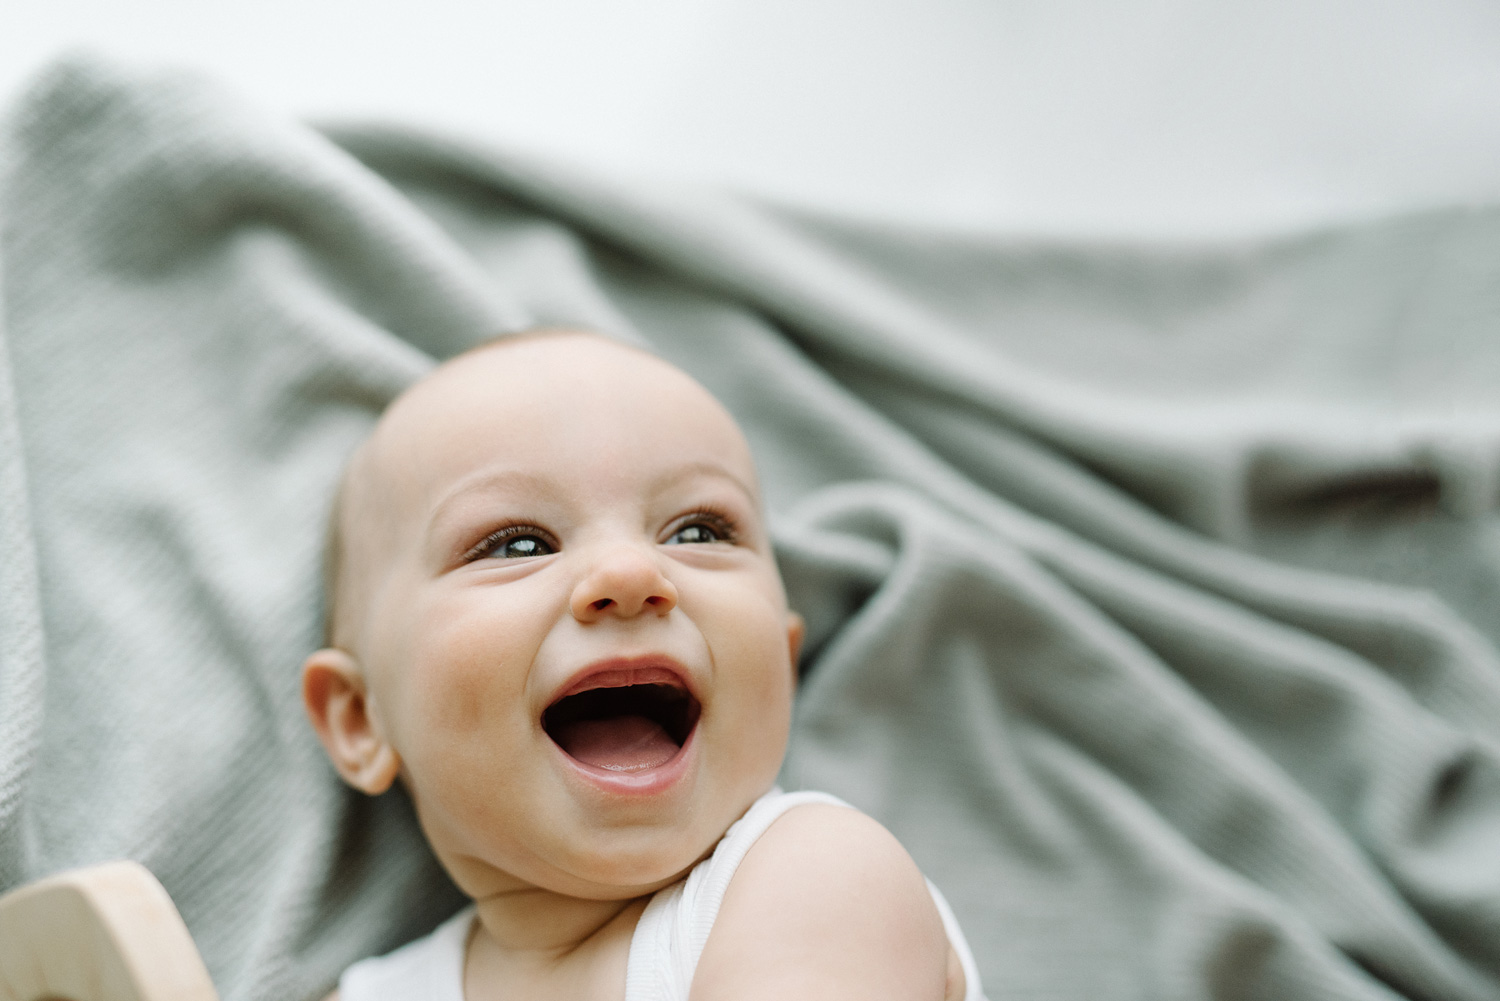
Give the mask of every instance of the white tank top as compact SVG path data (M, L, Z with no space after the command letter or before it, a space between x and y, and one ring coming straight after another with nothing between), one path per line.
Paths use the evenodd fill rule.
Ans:
M655 893L633 931L627 966L625 1001L688 1001L694 972L732 877L748 850L773 822L791 808L811 802L848 806L832 795L816 792L785 793L776 788L755 802L742 818L731 826L709 857L694 867L686 878ZM339 981L340 1001L463 1001L463 975L466 947L475 918L475 908L470 905L426 936L381 957L359 961L345 970ZM948 938L962 965L966 981L965 1001L984 1001L978 973L965 938L944 898L929 880L928 887L944 924Z

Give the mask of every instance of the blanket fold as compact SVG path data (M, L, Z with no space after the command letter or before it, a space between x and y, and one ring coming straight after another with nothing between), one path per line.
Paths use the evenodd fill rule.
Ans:
M483 339L541 324L582 326L650 347L702 380L741 420L757 454L789 595L810 625L785 786L827 789L889 825L955 907L992 998L1500 999L1500 403L1500 209L1442 210L1276 239L1177 246L1088 245L891 229L728 197L611 178L402 127L281 123L194 76L138 74L86 59L53 66L9 114L0 177L0 888L107 857L135 857L156 872L178 903L226 1001L320 997L344 965L426 931L459 905L399 793L369 801L341 788L301 716L297 666L319 640L321 539L334 478L385 403L437 361Z

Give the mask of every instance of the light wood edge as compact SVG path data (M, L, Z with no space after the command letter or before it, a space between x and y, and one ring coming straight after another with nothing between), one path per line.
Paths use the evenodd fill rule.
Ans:
M48 958L67 957L69 949L105 949L113 953L114 963L109 956L78 956L76 961L102 969L117 966L129 982L123 993L105 994L106 985L100 984L98 998L73 998L68 1001L110 1001L132 994L140 1001L218 1001L217 993L188 931L165 889L147 869L135 862L117 861L62 873L14 890L0 899L0 924L52 910L81 910L89 916L91 928L80 927L69 942L44 943L43 948L53 949Z

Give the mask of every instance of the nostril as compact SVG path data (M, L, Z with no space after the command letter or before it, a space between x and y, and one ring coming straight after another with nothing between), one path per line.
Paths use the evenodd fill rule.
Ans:
M613 599L603 598L590 603L589 607L595 611L603 611L609 607L614 603Z

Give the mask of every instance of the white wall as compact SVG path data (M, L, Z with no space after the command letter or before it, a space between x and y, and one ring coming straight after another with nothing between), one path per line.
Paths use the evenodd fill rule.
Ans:
M0 95L11 96L37 67L65 47L88 46L135 61L196 65L213 71L264 104L298 114L398 116L566 154L599 164L700 178L836 209L970 227L1120 234L1180 234L1271 229L1401 207L1500 197L1500 8L1487 0L573 0L433 0L420 4L368 0L0 0Z

